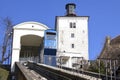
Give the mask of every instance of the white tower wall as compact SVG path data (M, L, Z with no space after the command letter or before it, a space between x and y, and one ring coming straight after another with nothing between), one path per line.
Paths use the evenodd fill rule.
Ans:
M90 59L89 58L88 51L88 19L87 15L86 17L79 16L81 17L76 16L72 17L74 16L71 17L65 16L63 17L57 17L56 25L56 29L58 33L58 39L57 54L59 56L63 56L63 58L67 56L69 57L69 58L64 65L67 67L72 67L72 57L82 57L86 60ZM75 27L70 28L72 27L70 27L71 23L74 23Z

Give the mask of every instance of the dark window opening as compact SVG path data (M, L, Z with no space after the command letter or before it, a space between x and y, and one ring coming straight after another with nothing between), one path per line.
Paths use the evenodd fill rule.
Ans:
M56 35L56 33L47 32L46 34L51 35Z
M74 33L71 33L71 38L74 38L75 37Z
M70 28L72 28L72 21L70 24Z
M76 28L76 23L73 23L73 28Z
M70 22L70 28L76 28L76 23L74 22Z
M74 44L73 43L71 47L74 48Z

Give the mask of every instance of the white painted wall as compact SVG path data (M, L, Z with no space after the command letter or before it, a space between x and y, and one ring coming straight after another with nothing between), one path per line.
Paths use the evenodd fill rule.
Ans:
M44 37L44 30L47 30L49 28L47 26L37 22L25 22L20 24L19 24L15 26L14 25L13 32L13 39L12 54L11 69L12 72L14 72L14 66L15 62L19 62L19 58L21 46L21 41L20 41L22 36L27 35L36 35L42 37Z
M59 56L70 56L69 61L64 65L68 66L66 65L70 64L69 67L72 67L71 63L72 61L71 62L71 57L85 57L83 58L87 60L89 59L88 50L88 17L81 17L83 16L79 17L78 16L76 17L69 17L66 16L62 17L57 17L56 25L56 29L58 33L58 39L57 54ZM70 28L70 22L75 22L76 24L76 28ZM75 37L73 38L71 38L71 33L74 33ZM75 48L71 48L71 44L74 44L75 46Z

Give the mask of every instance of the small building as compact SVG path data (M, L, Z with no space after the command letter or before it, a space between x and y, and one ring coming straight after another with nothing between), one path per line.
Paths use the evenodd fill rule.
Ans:
M43 44L41 43L43 43L44 33L45 30L49 29L46 25L36 22L30 21L28 22L24 22L13 27L13 37L12 50L12 54L11 67L11 71L14 72L15 62L22 62L26 61L31 60L35 62L42 62L43 58L43 50L42 50L41 49L44 49L42 47ZM40 58L37 57L41 56L40 57ZM40 50L42 51L40 52Z
M56 31L52 29L49 29L45 31L44 41L43 45L44 43L44 62L43 60L44 64L53 65L51 66L56 66L56 57L57 43L57 32Z
M106 37L104 45L102 50L99 56L98 57L100 60L105 62L106 67L111 68L113 72L116 71L116 75L119 76L120 76L120 35L112 39L108 36Z
M118 36L112 39L110 37L106 37L106 39L102 50L99 56L99 58L104 59L108 59L115 60L116 59L117 60L118 59L119 61L120 57L120 36Z

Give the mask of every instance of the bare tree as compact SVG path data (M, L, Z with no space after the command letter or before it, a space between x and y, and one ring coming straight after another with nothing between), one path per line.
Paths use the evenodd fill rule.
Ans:
M5 59L6 48L7 48L8 41L11 37L12 36L11 32L12 34L12 29L13 25L11 19L9 17L5 17L7 18L1 19L1 26L5 27L4 28L4 37L2 47L2 52L1 50L2 55L2 59L1 63L2 63L7 59L9 59L7 58L11 55L9 53L8 55Z

